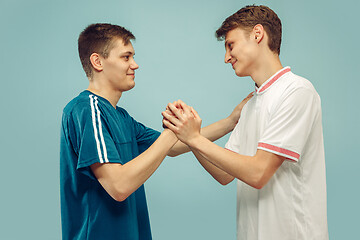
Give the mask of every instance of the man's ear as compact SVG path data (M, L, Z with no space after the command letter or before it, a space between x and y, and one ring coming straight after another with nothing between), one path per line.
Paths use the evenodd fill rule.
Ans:
M94 69L99 72L103 70L102 61L101 63L100 55L97 53L92 53L90 57L90 61Z
M265 31L262 25L260 24L256 24L258 25L255 25L253 29L253 33L255 40L256 41L258 42L256 43L260 43L264 37Z

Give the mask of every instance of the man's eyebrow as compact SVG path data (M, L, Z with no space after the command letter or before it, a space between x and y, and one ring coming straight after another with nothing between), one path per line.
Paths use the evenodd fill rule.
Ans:
M134 55L135 55L135 52L133 51L128 51L127 53Z
M125 52L123 52L122 55L135 55L135 52L129 51Z

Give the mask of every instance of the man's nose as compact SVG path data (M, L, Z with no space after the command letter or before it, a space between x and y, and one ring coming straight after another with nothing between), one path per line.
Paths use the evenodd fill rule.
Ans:
M134 60L132 64L131 63L131 68L135 70L139 68L139 66Z
M231 61L231 56L229 52L227 51L226 50L224 62L226 63L230 63Z

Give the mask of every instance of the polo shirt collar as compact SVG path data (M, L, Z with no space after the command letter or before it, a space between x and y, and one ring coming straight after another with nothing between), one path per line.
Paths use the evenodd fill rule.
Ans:
M277 72L266 81L259 87L258 88L255 83L255 89L255 90L257 94L260 94L264 92L268 89L280 78L286 73L291 71L290 67L284 67L284 68L280 70Z

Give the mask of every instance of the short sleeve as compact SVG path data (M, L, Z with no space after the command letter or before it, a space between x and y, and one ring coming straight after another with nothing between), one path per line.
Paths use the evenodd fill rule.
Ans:
M108 163L106 162L122 163L119 155L117 151L115 143L109 132L109 127L104 115L100 110L96 104L90 102L88 105L79 104L76 109L72 112L72 121L73 125L72 129L73 133L73 141L74 149L78 156L77 169L81 172L89 176L93 176L89 166L95 163Z
M134 126L137 144L138 144L139 154L140 154L149 148L156 140L160 135L160 132L157 131L148 127L139 122L138 122L132 118L132 119Z
M299 88L282 98L281 101L270 115L268 123L267 123L258 143L258 149L260 149L271 152L278 155L286 157L286 159L297 162L299 160L310 133L316 117L320 110L320 102L316 92L307 88Z

